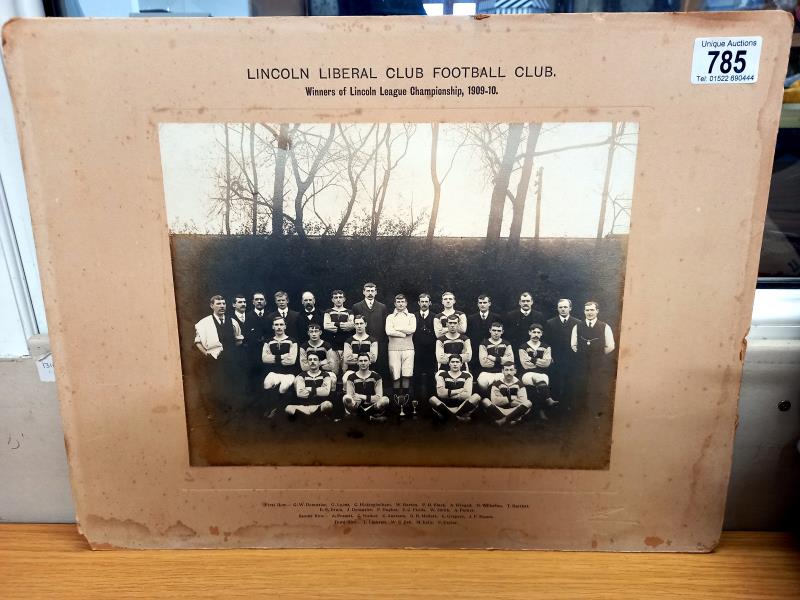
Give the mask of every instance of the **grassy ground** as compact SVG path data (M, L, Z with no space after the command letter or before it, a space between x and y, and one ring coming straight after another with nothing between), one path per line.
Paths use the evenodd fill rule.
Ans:
M206 408L190 399L188 417L190 430L192 465L330 465L565 468L582 469L602 469L608 466L611 421L610 407L584 407L571 411L551 410L549 420L543 421L532 414L515 426L497 427L478 410L471 422L448 421L442 424L425 413L417 419L391 417L384 422L368 422L355 416L335 421L325 416L289 421L280 411L272 418L266 418L264 407L257 403L248 410L209 419Z

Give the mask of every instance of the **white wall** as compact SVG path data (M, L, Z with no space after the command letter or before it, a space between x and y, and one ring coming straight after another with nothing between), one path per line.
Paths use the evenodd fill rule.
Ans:
M28 355L27 338L36 333L45 333L47 329L26 192L10 96L6 79L4 65L0 64L0 248L3 257L0 263L0 305L3 309L3 316L0 320L0 358ZM15 16L26 16L33 17L42 15L41 3L0 0L0 24Z

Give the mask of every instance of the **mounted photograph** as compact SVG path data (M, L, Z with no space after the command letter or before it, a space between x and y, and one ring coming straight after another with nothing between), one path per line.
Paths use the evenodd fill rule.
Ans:
M628 238L631 223L638 129L634 122L476 123L161 123L159 137L170 241L190 459L193 466L260 465L415 466L607 469L609 465Z

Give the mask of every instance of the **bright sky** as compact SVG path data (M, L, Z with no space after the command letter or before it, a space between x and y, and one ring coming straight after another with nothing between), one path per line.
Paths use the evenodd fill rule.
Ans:
M536 157L523 220L522 237L532 237L534 232L535 178L537 169L543 168L542 202L540 226L540 237L595 237L608 156L608 145L602 145L566 150ZM181 233L182 223L191 222L203 233L222 233L220 217L208 218L212 196L217 195L214 174L217 169L224 168L223 127L219 124L170 123L159 126L165 195L171 231ZM452 171L444 182L436 234L444 236L485 237L488 220L488 210L492 189L476 148L461 148ZM431 209L433 189L430 171L431 123L421 123L416 126L407 155L392 174L386 200L385 215L409 219ZM537 152L578 145L603 142L610 135L611 123L545 123L536 147ZM638 130L637 123L626 123L624 141L627 147L615 149L609 192L612 198L626 199L629 208L633 191ZM458 124L441 124L439 137L438 172L443 174L463 133ZM322 192L317 198L317 209L327 219L336 221L346 203L346 190L331 187ZM265 192L272 189L271 171L266 169L260 175L260 186ZM624 215L617 222L614 233L628 233L629 219ZM512 209L507 201L502 235L507 235ZM610 206L607 210L605 233L609 231L614 212ZM364 211L367 199L363 196L355 211ZM327 135L328 124L314 126ZM518 175L511 180L511 189L516 190ZM293 208L288 201L285 210L292 215ZM427 223L418 233L425 234ZM360 124L366 131L371 125ZM392 129L401 130L401 124Z

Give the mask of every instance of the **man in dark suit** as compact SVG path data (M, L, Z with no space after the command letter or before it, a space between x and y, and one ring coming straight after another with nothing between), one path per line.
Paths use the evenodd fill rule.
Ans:
M251 380L254 348L259 354L259 362L261 349L256 340L251 340L251 330L252 326L251 317L247 312L247 303L246 298L242 293L234 296L232 304L234 309L232 320L236 320L239 326L242 338L241 345L235 349L235 363L231 376L236 380L231 382L231 393L242 400L239 404L244 405L247 396L253 389Z
M266 300L263 292L258 291L254 292L252 301L253 309L247 314L247 318L250 328L248 332L244 334L247 339L254 340L258 345L263 345L264 341L268 337L268 332L271 332L271 324L267 319L268 314L266 311ZM261 352L260 346L258 351Z
M356 303L352 307L353 315L362 315L366 322L366 330L369 335L374 337L378 343L378 359L374 368L385 378L388 373L387 350L387 336L385 328L387 313L386 305L376 300L377 286L373 282L368 282L363 285L362 291L365 299Z
M470 366L470 370L476 379L480 371L479 359L477 350L483 340L490 337L490 329L493 322L502 322L502 318L498 313L491 311L491 298L485 294L481 294L477 299L478 312L472 314L467 317L467 334L470 339L473 350L473 356Z
M534 310L533 305L533 299L531 293L526 291L519 295L519 308L513 310L508 313L502 321L504 326L505 336L512 344L514 348L520 347L528 341L529 337L528 333L530 326L535 323L542 323L544 319L543 315L538 311Z
M247 306L246 297L242 294L238 294L234 296L232 304L234 309L233 316L238 322L243 339L241 347L246 347L249 340L248 331L249 333L249 327L247 323Z
M266 339L272 337L272 325L268 318L266 310L266 298L263 292L258 291L253 294L252 304L254 308L246 314L246 329L242 333L246 341L250 374L248 378L248 390L253 393L262 389L265 372L262 357L263 345Z
M434 315L431 309L431 296L424 291L418 298L419 310L414 313L417 325L413 337L415 356L414 362L415 392L414 398L420 401L419 407L426 408L427 400L434 392L436 368L436 360L435 355L436 339L434 329Z
M574 328L580 321L571 316L572 304L571 300L565 298L559 300L557 304L557 316L546 321L544 341L550 345L553 362L549 368L550 378L550 386L553 397L561 403L561 410L570 409L570 403L574 378L573 368L574 370L575 355L571 348L571 335Z
M284 319L285 325L285 334L295 340L298 340L299 330L298 324L299 322L299 312L289 309L289 305L288 294L284 291L277 291L274 296L277 309L266 317L271 331L274 319L279 316ZM307 336L307 330L305 335Z
M297 339L301 344L309 340L308 327L311 323L315 323L319 325L321 330L323 329L324 316L324 312L315 306L315 296L311 291L306 291L302 293L301 302L303 306L303 310L299 314L297 326Z

